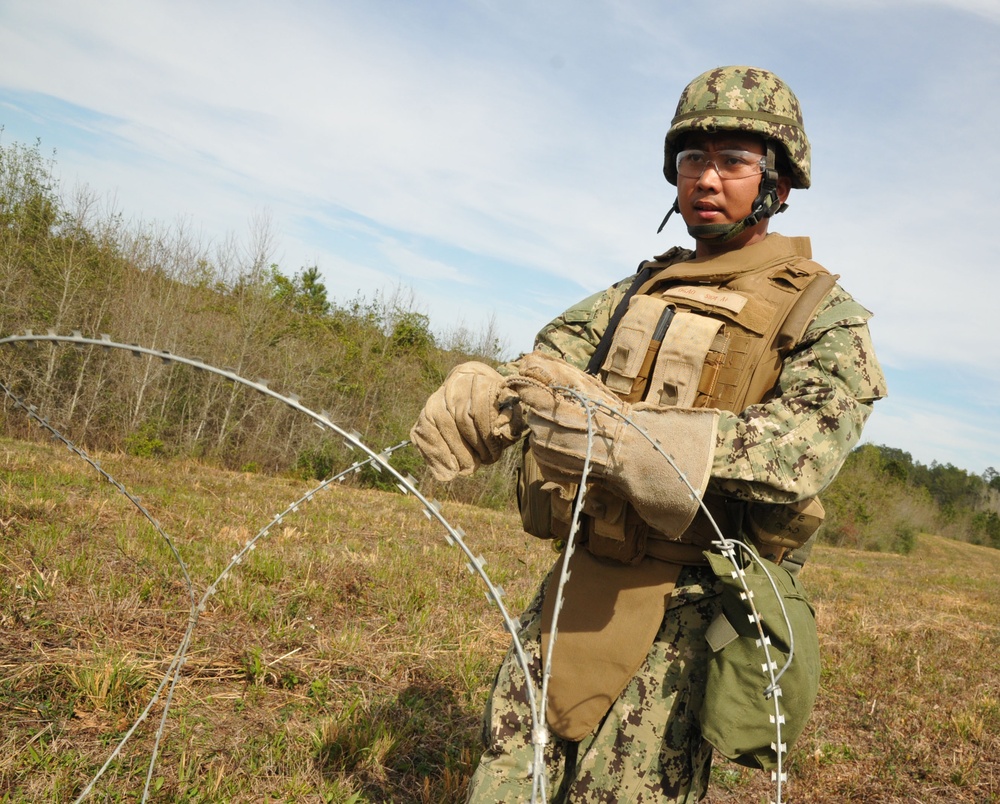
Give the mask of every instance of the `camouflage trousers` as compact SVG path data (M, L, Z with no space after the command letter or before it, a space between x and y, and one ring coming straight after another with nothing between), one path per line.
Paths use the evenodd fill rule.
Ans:
M547 802L677 803L699 801L707 791L713 749L701 736L698 718L707 671L708 649L704 633L720 608L714 576L706 568L688 568L683 571L656 638L644 662L595 730L577 744L551 734L545 750ZM484 753L469 786L468 803L531 802L534 747L531 742L532 720L524 674L512 646L500 668L486 710L483 727ZM540 630L542 601L547 580L520 619L519 638L523 644L536 690L541 690Z

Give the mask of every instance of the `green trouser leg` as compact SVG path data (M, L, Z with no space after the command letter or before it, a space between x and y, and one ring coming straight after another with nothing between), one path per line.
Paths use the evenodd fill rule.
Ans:
M704 632L718 611L718 597L709 572L690 568L682 577L648 657L598 727L578 745L552 736L544 751L547 771L546 798L548 802L595 802L676 804L701 800L707 788L713 750L702 738L697 718L704 687L708 650ZM485 752L470 784L468 801L476 804L531 801L533 749L531 742L531 718L524 677L512 649L501 665L487 708L484 726ZM540 690L540 613L543 588L521 618L520 636L536 686Z

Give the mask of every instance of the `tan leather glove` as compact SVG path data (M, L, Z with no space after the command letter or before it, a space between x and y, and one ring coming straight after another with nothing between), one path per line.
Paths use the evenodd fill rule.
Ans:
M568 388L600 405L591 406L591 477L607 484L629 500L648 524L671 537L681 536L698 510L698 502L673 468L637 428L651 436L673 460L699 495L704 492L709 479L720 412L709 409L663 408L641 403L633 406L621 400L595 378L559 359L536 351L518 361L518 376L509 378L507 385L518 392L526 424L530 429L530 446L544 476L554 481L580 481L588 446L588 421L585 407L573 394L560 388Z
M440 388L429 397L410 433L411 440L423 455L432 474L438 481L450 481L458 475L471 475L478 466L495 462L504 449L520 437L523 427L516 394L505 387L503 377L489 366L476 362L468 362L455 367L449 374Z

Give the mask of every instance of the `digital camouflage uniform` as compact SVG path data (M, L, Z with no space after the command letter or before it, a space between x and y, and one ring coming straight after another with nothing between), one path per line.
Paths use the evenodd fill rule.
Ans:
M772 335L795 333L781 348L766 354L723 350L726 361L745 355L742 365L763 369L728 386L739 391L679 405L720 409L704 503L736 511L737 518L721 524L727 537L744 537L741 514L808 500L828 485L857 441L875 400L885 395L885 381L871 346L867 325L870 315L824 272L815 297L792 278L805 312L775 304L772 324L786 314L781 330L768 329L755 343L780 344ZM667 600L660 627L643 661L636 641L639 665L620 694L599 698L613 701L603 719L578 743L551 734L545 748L549 802L689 802L701 799L707 788L713 748L703 739L698 720L710 660L706 632L721 607L721 585L707 566L683 566ZM665 139L663 173L670 184L678 185L677 157L690 137L728 132L760 138L763 148L757 197L743 220L716 224L686 221L688 233L700 243L713 241L706 255L784 209L782 180L796 190L810 187L811 153L798 100L781 78L766 70L732 65L711 70L692 80L682 93ZM470 802L530 801L532 789L532 716L526 700L526 683L512 647L499 670L484 721L485 752L469 787ZM540 331L535 348L586 371L615 312L638 274L575 305ZM796 264L791 252L810 259L808 241L771 236L728 250L722 279L689 284L745 294L746 309L769 306L778 294L777 274L769 274L767 289L746 279L761 266ZM519 635L529 660L534 687L541 690L541 634L545 626L543 601L551 573L521 618ZM682 534L661 534L699 552L707 546L696 517ZM595 561L597 583L586 592L617 606L616 587L601 577L601 561ZM666 560L669 571L690 563L676 554L654 554L646 543L640 567ZM656 259L669 265L681 262L696 276L694 253L678 248ZM689 319L717 315L704 307L687 307ZM661 383L657 405L671 406L667 386ZM577 673L563 670L562 685L572 686ZM582 661L583 653L571 653L567 668ZM643 273L643 293L657 294ZM599 555L590 541L580 549ZM760 260L761 249L777 261ZM670 211L680 212L680 195Z
M885 395L885 382L870 341L866 322L871 314L836 284L824 299L801 340L781 365L777 395L738 414L722 411L708 491L740 500L786 503L815 495L831 481L858 440L874 401ZM647 658L595 731L577 745L552 736L546 750L550 801L684 802L701 800L708 786L712 749L702 738L697 720L708 659L705 631L719 609L717 580L708 567L685 567L673 592L659 632ZM486 714L483 737L486 750L470 786L470 802L530 801L532 774L531 717L523 675L512 648L500 668ZM538 333L536 348L561 357L578 368L585 369L618 304L636 277L630 277L568 309ZM539 634L541 603L547 578L535 599L522 616L519 635L530 660L536 688L541 689Z
M684 571L647 659L607 714L596 733L576 744L552 737L545 751L549 777L547 800L581 802L671 802L698 801L707 787L712 753L711 746L702 739L697 722L708 652L704 632L718 611L715 578L708 569L691 567ZM523 674L512 649L500 667L487 708L483 726L484 753L470 786L469 802L530 802L532 775L531 717ZM518 635L528 656L536 689L540 689L541 665L539 645L541 602L551 574L521 618Z

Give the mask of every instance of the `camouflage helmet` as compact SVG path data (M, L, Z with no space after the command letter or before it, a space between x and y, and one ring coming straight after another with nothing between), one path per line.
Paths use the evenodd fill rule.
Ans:
M745 66L729 66L714 69L704 73L690 82L681 94L673 120L666 136L664 174L671 184L677 183L676 158L678 142L686 132L740 131L758 135L782 146L790 162L792 187L802 189L810 187L810 147L804 128L799 101L785 82L769 71Z

